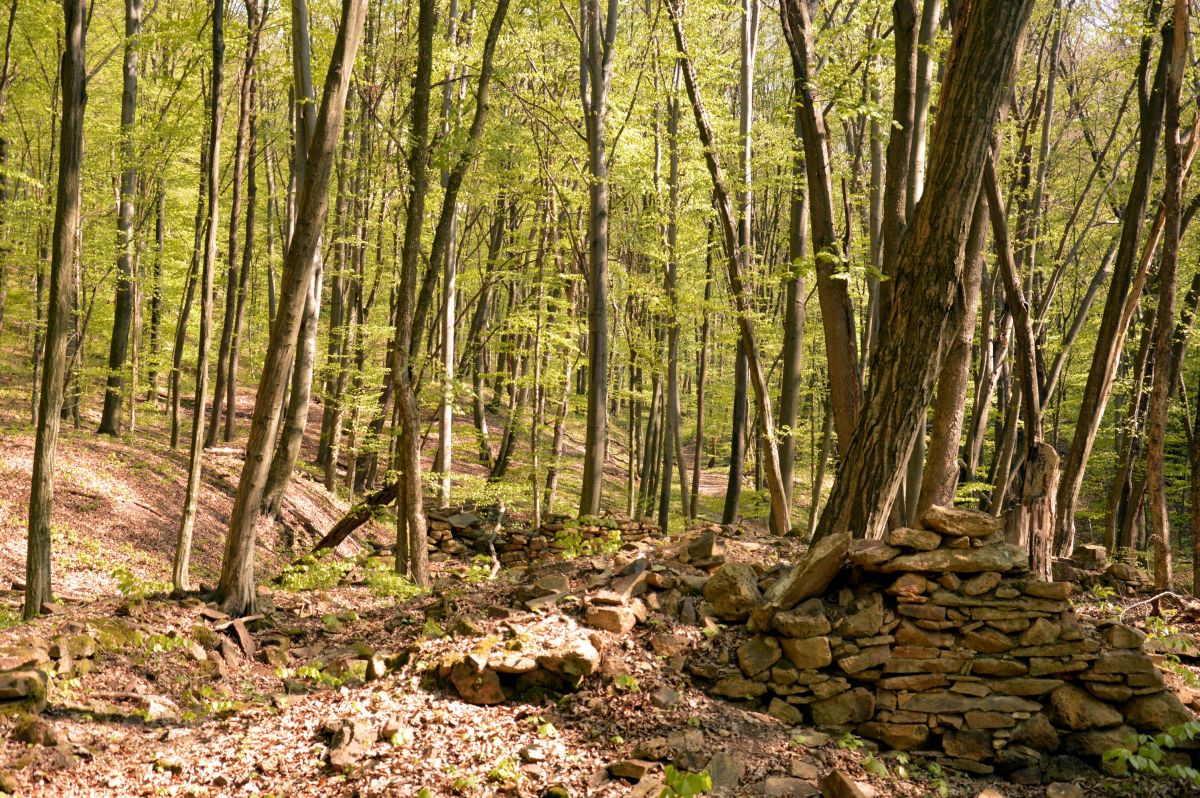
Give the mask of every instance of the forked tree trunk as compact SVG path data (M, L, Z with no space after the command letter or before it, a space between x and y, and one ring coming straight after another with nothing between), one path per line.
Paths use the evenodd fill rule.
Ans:
M1189 4L1187 0L1175 0L1172 20L1164 30L1164 39L1170 38L1171 58L1167 76L1164 115L1165 171L1163 193L1165 224L1158 278L1159 286L1155 340L1156 357L1147 416L1147 478L1149 514L1154 551L1154 577L1156 590L1168 590L1172 588L1173 576L1164 456L1167 414L1173 380L1171 351L1174 347L1173 334L1175 329L1176 280L1181 232L1183 157L1180 135L1180 98L1189 46Z
M862 413L815 534L816 539L842 532L877 538L887 529L888 513L898 492L917 427L929 403L940 367L955 297L961 289L964 252L984 166L989 157L1000 110L1009 92L1033 0L982 0L972 5L964 24L957 26L939 101L938 121L933 134L924 199L916 208L898 254L894 296L884 323L890 331L872 356L872 378Z
M280 418L280 408L308 294L317 265L317 249L328 208L327 188L334 154L343 121L345 101L363 25L365 0L342 0L340 25L331 56L317 122L309 143L309 157L300 194L296 224L285 260L276 315L271 331L258 388L244 464L235 499L218 588L225 611L238 615L252 611L255 599L254 560L255 534L272 448Z
M49 305L31 480L23 618L29 620L38 616L43 605L52 598L51 567L51 521L55 487L55 463L60 417L58 409L62 403L65 382L68 318L74 303L75 242L80 220L81 169L84 113L86 101L85 0L64 0L65 47L61 63L62 113L54 226L51 242Z

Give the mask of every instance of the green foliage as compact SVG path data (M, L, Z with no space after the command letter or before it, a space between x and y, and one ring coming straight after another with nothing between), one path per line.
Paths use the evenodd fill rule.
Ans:
M1104 753L1103 761L1113 763L1117 772L1128 771L1134 778L1168 778L1184 780L1200 788L1200 772L1188 765L1167 763L1168 754L1185 742L1190 743L1200 737L1200 721L1194 720L1171 728L1157 735L1139 734L1129 738L1129 747L1113 749Z
M637 679L631 675L627 674L618 674L613 681L614 688L619 692L634 693L640 692L640 685Z
M283 569L277 580L282 589L294 592L330 589L337 586L354 567L354 563L339 557L331 550L327 549L316 553L306 555Z
M707 770L698 772L681 771L669 764L664 769L665 786L659 794L659 798L687 798L704 794L713 788L712 780Z
M390 597L404 601L425 593L426 591L416 586L407 578L384 566L372 564L366 568L364 578L365 583L374 595L381 597Z
M560 549L563 558L569 560L584 556L591 556L597 554L605 554L610 556L620 549L623 541L619 529L611 528L602 537L588 538L576 525L570 524L555 533L555 547Z
M110 572L117 584L118 592L123 596L135 601L140 601L150 594L170 592L170 585L164 582L158 582L142 579L136 575L129 569L122 565L118 565Z

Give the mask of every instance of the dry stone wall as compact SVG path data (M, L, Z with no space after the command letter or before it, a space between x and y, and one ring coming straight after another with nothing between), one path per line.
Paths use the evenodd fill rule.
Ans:
M866 541L833 535L814 546L807 559L773 583L758 602L752 568L732 562L717 570L704 591L715 612L730 621L748 618L754 636L735 651L739 673L718 679L712 692L733 699L757 698L777 717L791 723L807 722L827 731L850 731L896 749L934 752L944 764L976 774L999 772L1036 782L1057 762L1085 760L1101 768L1103 752L1124 745L1134 731L1159 731L1193 717L1164 683L1163 675L1143 649L1143 633L1118 623L1096 626L1073 613L1069 582L1036 582L1027 575L1025 551L1004 541L997 518L969 511L934 507L918 529L896 529L886 540Z

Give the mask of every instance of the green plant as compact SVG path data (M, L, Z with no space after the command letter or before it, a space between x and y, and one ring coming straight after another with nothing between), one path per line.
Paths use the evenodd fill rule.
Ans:
M117 584L118 592L123 596L135 601L143 600L147 595L169 591L170 586L165 583L144 580L134 574L126 567L122 565L118 565L110 572Z
M850 732L846 732L835 742L839 747L848 750L854 751L862 748L864 744L862 738Z
M1157 735L1139 734L1129 738L1130 747L1113 749L1104 753L1103 761L1114 764L1117 771L1128 771L1131 776L1143 778L1173 778L1187 781L1196 786L1200 786L1200 771L1190 766L1179 764L1166 764L1168 753L1185 740L1191 742L1200 736L1200 721L1194 720L1171 728Z
M636 678L628 674L619 674L613 679L614 688L620 692L635 693L640 692L640 684Z
M665 785L658 798L685 798L702 795L711 790L713 786L710 774L706 771L695 772L681 771L671 765L667 765L664 770L664 777Z
M323 550L302 557L282 570L277 580L280 587L293 592L328 589L337 586L354 567L353 562L339 558L330 550Z
M1115 615L1119 612L1114 600L1117 594L1113 588L1099 584L1095 584L1091 590L1092 596L1097 600L1099 609L1107 615Z
M370 565L365 570L364 581L373 594L380 597L391 597L404 601L426 592L414 584L404 576L380 565Z
M879 778L887 778L889 774L889 770L886 764L871 754L864 760L863 765L864 770L868 773Z

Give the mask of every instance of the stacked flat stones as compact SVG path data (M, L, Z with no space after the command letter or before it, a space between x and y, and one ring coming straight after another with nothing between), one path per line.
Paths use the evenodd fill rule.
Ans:
M808 558L770 586L749 620L755 635L736 650L739 673L718 680L712 691L731 698L759 698L775 716L789 723L809 722L826 731L851 731L895 749L926 751L956 769L983 774L996 770L1035 782L1052 766L1083 758L1100 767L1103 752L1125 745L1135 730L1156 731L1190 720L1192 715L1165 686L1161 672L1142 650L1143 633L1120 624L1096 626L1074 615L1069 602L1070 583L1032 581L1026 572L1026 552L1003 540L999 519L971 511L936 507L922 518L924 529L895 529L885 541L851 540L846 534L829 537L815 545Z
M443 558L466 556L477 552L492 532L495 523L484 516L495 516L494 509L474 511L427 507L430 553ZM562 550L568 545L557 536L566 528L567 517L563 516L548 517L539 529L510 528L505 526L497 534L495 545L498 558L505 566L526 561L530 555L544 555ZM649 519L634 519L607 515L571 527L581 543L605 538L614 532L619 532L622 542L638 541L660 532L658 525Z

